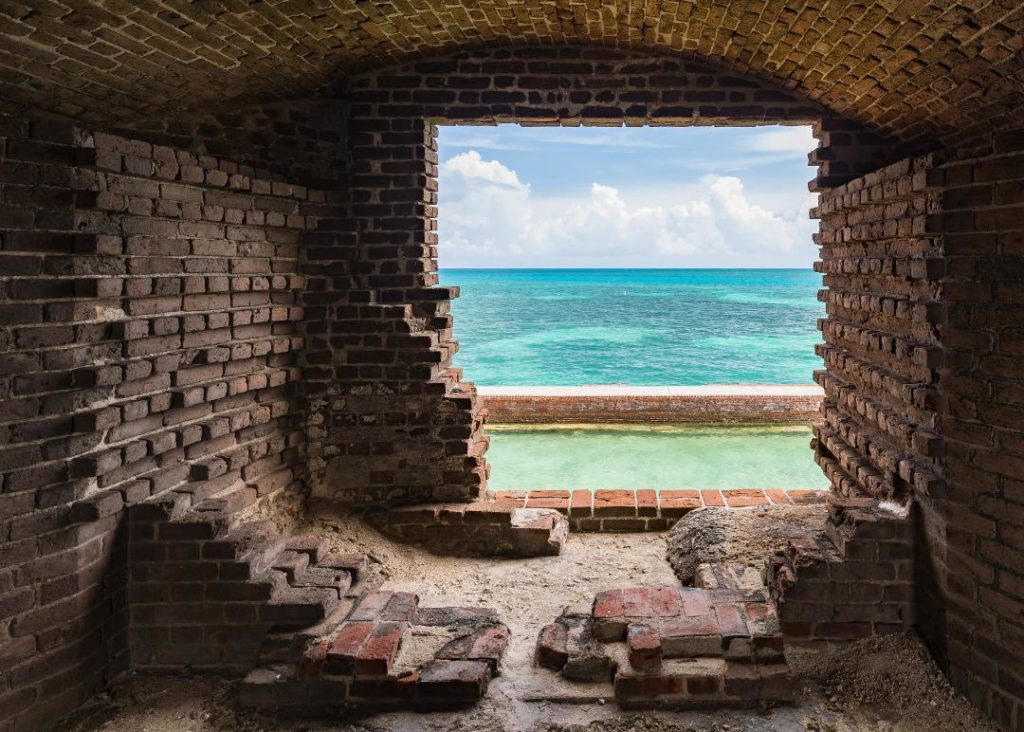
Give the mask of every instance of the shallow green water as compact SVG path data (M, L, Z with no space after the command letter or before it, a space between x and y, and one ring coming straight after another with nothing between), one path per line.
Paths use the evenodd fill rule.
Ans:
M751 425L747 426L695 425L579 426L488 425L492 442L486 456L492 467L489 487L493 490L591 488L825 488L828 484L810 450L811 428L800 425Z

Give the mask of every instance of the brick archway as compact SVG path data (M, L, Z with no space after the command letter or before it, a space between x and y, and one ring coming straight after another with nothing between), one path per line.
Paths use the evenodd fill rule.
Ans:
M787 3L753 0L716 5L661 3L542 0L526 8L510 3L350 3L320 11L265 3L226 7L65 3L58 0L41 12L30 4L5 7L0 74L2 216L4 472L0 495L0 639L12 665L0 710L26 727L73 707L117 671L139 662L129 636L126 506L145 501L230 518L284 490L375 501L471 498L483 485L480 433L472 395L450 370L448 295L434 283L431 120L519 121L589 123L751 121L820 120L821 258L829 316L824 326L828 426L819 434L818 455L839 495L915 501L920 517L914 579L920 627L956 685L1009 729L1024 719L1024 611L1021 351L1024 130L1021 44L1024 10L1018 2ZM654 65L646 70L602 72L627 79L610 100L570 96L587 63L618 65L630 58ZM450 67L486 61L462 49L507 46L493 63L524 62L525 72ZM621 95L646 90L670 61L679 80L647 100ZM547 78L546 86L490 86L500 76Z
M341 307L375 306L379 327L369 332L344 330L351 320L324 313L330 338L344 345L344 368L317 370L307 379L322 412L316 422L331 426L323 438L309 442L313 499L359 503L473 499L485 486L484 438L473 390L450 365L457 345L452 339L448 289L437 288L436 257L437 124L609 125L812 124L820 143L811 160L820 169L811 189L821 190L877 168L897 155L900 147L815 104L755 79L672 56L634 53L597 48L520 48L470 51L357 76L348 83L351 177L348 226L353 246L337 251L351 261L351 300ZM307 356L317 363L337 362L338 352L326 338L318 340ZM316 292L332 286L317 274L327 264L321 259L310 263L310 284ZM386 445L385 454L373 453L371 445Z

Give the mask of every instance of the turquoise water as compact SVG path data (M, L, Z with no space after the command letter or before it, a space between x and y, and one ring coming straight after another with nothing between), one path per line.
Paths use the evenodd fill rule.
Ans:
M486 431L493 436L487 455L491 467L490 490L629 488L683 489L688 488L825 488L829 483L813 460L809 444L812 430L805 426L646 425L631 427L613 427L489 425Z
M574 386L592 384L658 385L743 384L806 384L812 382L812 371L821 365L812 348L819 339L815 321L825 313L815 296L821 284L820 275L809 270L551 270L447 269L441 271L442 284L461 286L462 296L453 303L454 333L461 346L454 363L463 368L467 379L481 385L537 385Z

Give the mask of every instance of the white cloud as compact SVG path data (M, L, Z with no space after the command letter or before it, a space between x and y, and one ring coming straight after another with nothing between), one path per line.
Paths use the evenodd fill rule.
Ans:
M586 193L574 196L536 197L515 171L496 160L485 160L473 150L452 157L440 166L440 246L442 266L632 266L665 267L710 266L725 267L808 266L817 253L809 237L815 226L807 219L806 206L797 214L791 201L784 211L771 210L752 201L739 177L708 174L695 183L677 185L654 192L621 190L595 181Z
M809 126L795 126L791 127L783 127L759 131L744 142L743 147L752 152L764 153L793 154L807 154L816 147L816 141Z
M444 164L446 170L466 178L517 188L523 187L516 172L508 168L497 160L484 161L479 153L473 149L465 153L453 157Z

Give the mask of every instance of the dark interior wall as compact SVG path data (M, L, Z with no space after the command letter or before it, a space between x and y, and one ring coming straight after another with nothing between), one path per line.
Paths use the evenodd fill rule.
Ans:
M985 157L953 160L941 168L943 214L936 222L944 233L945 270L941 285L946 318L939 331L945 355L940 373L941 408L938 421L947 445L946 470L949 492L935 507L943 522L945 542L930 546L932 561L944 581L939 584L944 612L929 630L935 638L934 647L956 687L1006 728L1019 729L1024 725L1024 130L995 135Z
M129 663L126 639L129 616L124 517L129 506L175 492L193 503L241 485L253 501L300 489L305 439L300 394L301 305L300 237L323 207L325 195L300 185L259 176L253 167L180 149L49 123L4 119L0 179L3 303L0 307L0 364L2 368L0 544L0 726L29 729L74 707Z
M4 473L0 497L0 729L12 729L17 719L25 730L45 717L44 708L66 713L103 685L106 675L126 667L126 582L122 543L114 518L104 518L84 527L70 521L70 505L98 483L83 473L86 454L97 449L101 439L93 430L75 427L75 411L91 409L97 386L76 380L76 371L91 363L103 340L112 340L109 323L97 322L85 282L78 284L74 264L77 252L98 246L96 237L76 231L77 140L71 127L47 124L31 125L19 117L0 120L0 237L2 244L3 303L0 307L0 464Z
M560 125L814 124L821 145L810 161L819 168L813 188L828 187L875 168L893 156L897 147L819 106L761 81L670 56L598 48L544 48L481 49L369 73L351 79L346 94L350 101L351 208L346 249L334 247L332 256L349 258L331 265L351 276L352 290L327 312L326 337L308 355L324 367L308 384L321 396L311 413L326 432L310 443L312 496L330 502L465 500L478 495L485 485L484 438L472 389L450 365L457 346L452 337L449 298L458 294L437 286L437 154L435 136L437 123ZM326 293L331 284L325 279L313 285Z
M240 106L230 111L192 111L186 115L148 119L142 117L128 122L122 120L111 128L112 132L136 139L169 146L252 166L259 177L303 184L312 188L334 189L347 169L346 129L348 104L341 98L322 98Z
M970 149L992 153L971 160L907 159L886 168L899 149L826 110L759 81L669 57L605 50L526 48L454 55L354 78L349 122L345 102L307 102L148 124L117 137L19 117L0 120L0 471L0 728L30 728L73 707L129 662L125 633L129 618L122 524L126 506L167 491L198 498L242 484L257 497L298 488L308 464L312 495L340 503L472 498L485 487L484 437L472 389L453 368L449 289L436 287L436 126L440 122L559 124L743 124L816 121L823 229L838 236L823 243L830 321L825 324L829 430L821 441L838 492L861 487L877 498L916 496L922 521L917 568L919 626L959 687L1009 728L1021 725L1024 691L1021 566L1024 382L1021 367L1024 143L1020 134L1006 133Z

